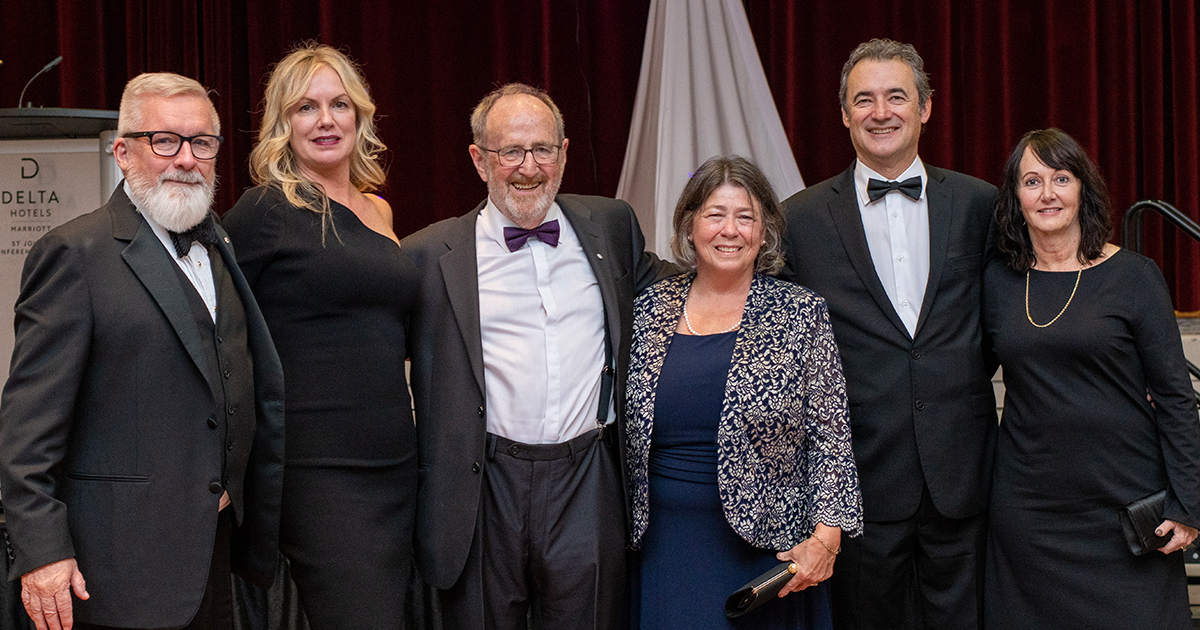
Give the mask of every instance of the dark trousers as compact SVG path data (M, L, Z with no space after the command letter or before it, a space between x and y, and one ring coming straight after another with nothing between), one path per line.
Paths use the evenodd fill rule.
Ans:
M440 592L445 630L524 630L531 616L534 628L561 630L610 630L618 628L623 615L625 588L625 511L614 431L610 430L602 441L595 430L564 444L526 445L488 434L488 454L475 533L462 578L449 590Z
M835 630L923 629L972 630L981 626L983 553L986 537L986 513L957 520L939 515L926 489L916 514L908 519L892 522L865 522L863 536L854 538L844 537L831 582L833 622Z
M233 625L230 547L233 522L232 508L225 508L219 515L212 559L205 589L197 614L183 630L231 630ZM119 630L110 626L103 626L76 622L73 627L77 630Z

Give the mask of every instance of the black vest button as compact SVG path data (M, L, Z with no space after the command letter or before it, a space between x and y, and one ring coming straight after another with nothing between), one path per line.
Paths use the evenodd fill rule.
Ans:
M221 483L215 481L210 484L209 489L212 494L218 494L222 492L223 488Z
M217 429L218 424L215 418L210 416L207 420L207 424L210 429Z

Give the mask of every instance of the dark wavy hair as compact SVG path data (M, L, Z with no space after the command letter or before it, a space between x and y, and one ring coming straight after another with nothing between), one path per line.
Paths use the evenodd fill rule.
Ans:
M1074 138L1057 128L1029 131L1021 139L1011 153L1006 164L995 207L999 249L1012 269L1023 272L1033 267L1036 259L1018 194L1021 183L1020 164L1027 147L1045 165L1056 170L1066 170L1080 181L1081 186L1078 216L1081 232L1077 258L1081 264L1097 258L1102 252L1104 244L1111 238L1113 231L1110 202L1106 186L1095 165Z
M707 160L692 174L677 203L673 218L674 234L671 243L672 252L678 263L692 269L696 267L696 253L694 245L689 239L696 215L712 193L724 184L730 184L745 189L753 202L758 204L764 228L764 243L760 248L755 261L755 272L773 274L782 269L784 263L782 241L785 221L780 204L768 179L754 163L740 156L716 156Z

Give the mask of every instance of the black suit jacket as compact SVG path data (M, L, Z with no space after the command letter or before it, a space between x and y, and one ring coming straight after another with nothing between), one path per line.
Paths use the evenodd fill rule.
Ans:
M996 429L995 398L990 380L996 365L984 355L980 321L982 276L989 252L995 187L981 180L926 164L930 236L930 271L914 338L909 334L889 300L872 262L855 194L853 166L842 174L799 192L785 201L787 220L785 277L811 288L827 300L847 383L853 445L863 496L864 518L869 521L899 520L915 515L925 483L940 514L957 519L986 510Z
M227 414L214 406L221 376L210 366L201 344L213 342L202 335L185 292L193 288L178 277L173 259L119 187L106 206L51 230L32 247L26 261L16 311L16 341L9 377L0 403L0 478L13 558L10 580L48 563L75 556L92 598L75 602L75 619L95 624L129 627L174 627L186 624L197 610L205 585L213 549L220 491L228 491L236 517L234 562L257 575L273 575L277 552L283 441L283 372L259 310L239 270L223 230L216 248L232 277L245 308L248 343L254 366L256 409L230 415L227 437L214 428Z
M408 340L419 449L419 486L415 554L422 577L437 588L448 589L456 582L464 567L473 536L481 486L486 429L483 356L479 315L478 277L475 246L475 223L485 201L466 215L436 223L401 241L402 248L413 259L420 273L420 298L413 314ZM632 330L632 307L635 294L656 279L665 266L652 255L644 252L644 239L634 213L625 202L601 197L560 195L555 200L577 234L599 284L605 311L606 331L615 359L615 400L624 472L624 391ZM627 480L623 480L626 491L626 504L613 507L628 511Z

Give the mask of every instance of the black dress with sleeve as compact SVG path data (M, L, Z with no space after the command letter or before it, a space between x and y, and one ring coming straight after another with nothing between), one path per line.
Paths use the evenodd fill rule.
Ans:
M281 525L281 550L289 558L304 610L314 630L337 628L400 628L404 618L404 596L411 564L417 478L415 430L405 375L406 318L416 298L416 271L395 242L365 226L350 209L331 200L331 222L324 230L319 213L290 205L278 190L261 186L249 190L222 219L241 267L261 308L282 361L285 375L286 454Z
M1028 278L996 260L987 269L984 291L985 326L1003 370L1006 392L995 463L986 564L985 615L988 630L1051 628L1149 628L1179 630L1191 627L1183 554L1133 556L1124 541L1118 519L1120 506L1168 487L1166 518L1200 527L1200 424L1183 358L1181 340L1163 277L1152 260L1122 249L1107 260L1080 273L1031 271ZM1043 328L1034 327L1051 321L1070 302L1057 321Z

